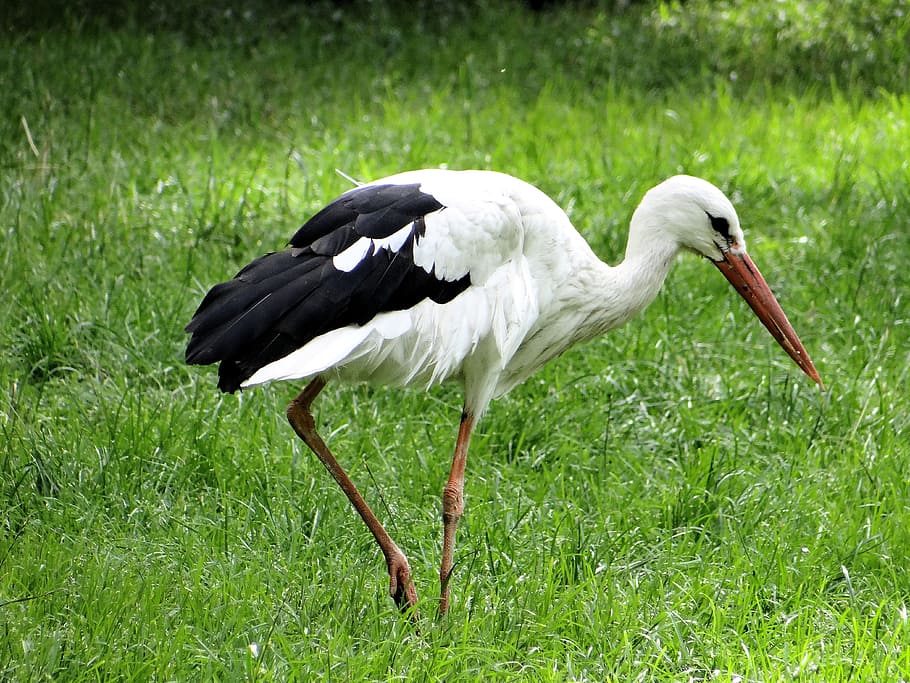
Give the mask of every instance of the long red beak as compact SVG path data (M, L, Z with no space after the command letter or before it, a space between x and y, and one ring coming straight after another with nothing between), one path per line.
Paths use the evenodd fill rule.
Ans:
M818 373L799 338L760 272L744 250L738 253L727 251L723 260L713 262L746 301L779 344L805 373L820 386L824 388Z

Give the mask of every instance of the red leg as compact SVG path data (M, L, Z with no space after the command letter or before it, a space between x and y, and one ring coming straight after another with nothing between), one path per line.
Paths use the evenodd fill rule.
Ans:
M456 530L464 509L463 491L466 460L474 419L470 413L463 411L450 476L444 488L442 500L444 531L442 558L440 570L441 593L440 600L440 613L445 614L449 604L449 582L451 578Z
M316 430L315 422L310 409L313 401L327 383L323 378L317 376L289 405L287 411L288 420L297 434L317 456L342 489L373 535L385 556L390 577L390 593L398 606L403 611L416 606L418 599L412 580L407 558L393 541L367 504L353 483L332 454Z

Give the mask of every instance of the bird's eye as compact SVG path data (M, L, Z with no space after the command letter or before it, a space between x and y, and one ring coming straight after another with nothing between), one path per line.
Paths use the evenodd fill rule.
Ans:
M729 232L729 223L727 219L723 217L717 217L712 215L706 211L711 223L713 229L729 240L730 237Z

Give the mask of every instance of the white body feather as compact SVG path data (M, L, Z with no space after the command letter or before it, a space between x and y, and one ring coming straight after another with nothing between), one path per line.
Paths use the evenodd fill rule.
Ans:
M601 262L573 227L563 210L540 190L514 177L494 172L429 170L403 173L376 183L416 183L446 208L426 216L426 232L414 245L414 262L450 282L470 273L471 285L451 301L442 305L427 298L408 310L381 313L365 324L347 326L321 335L288 356L262 367L241 386L247 387L275 380L302 379L320 375L346 381L429 387L451 378L463 382L467 406L481 414L491 399L501 395L576 342L593 337L628 320L655 297L679 247L674 241L666 241L665 254L635 254L631 240L626 260L614 269ZM401 231L381 241L363 238L334 258L336 268L352 270L370 247L398 250L408 233Z

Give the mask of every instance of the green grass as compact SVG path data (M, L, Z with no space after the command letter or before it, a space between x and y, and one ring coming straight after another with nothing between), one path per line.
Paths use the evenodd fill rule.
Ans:
M619 15L584 4L533 14L519 4L438 13L369 4L183 10L160 3L100 16L90 1L68 14L42 3L10 12L0 54L0 349L0 677L10 680L907 680L910 675L910 411L908 407L910 218L908 6L902 0L835 3L841 14L796 0L762 3L690 1L682 5L645 3ZM407 168L442 165L499 169L531 180L557 199L604 259L620 260L630 213L646 188L677 171L706 176L729 192L738 206L752 252L815 360L828 389L822 395L800 374L713 269L693 258L681 259L657 301L631 325L564 356L491 408L472 442L450 615L433 618L441 537L439 507L461 405L453 386L425 393L330 385L317 404L317 418L336 452L410 558L424 607L419 631L397 613L387 595L384 563L358 518L316 459L294 438L283 413L297 386L277 385L237 397L218 394L212 369L183 366L184 326L206 289L264 251L279 248L304 218L348 186L334 168L365 180Z

